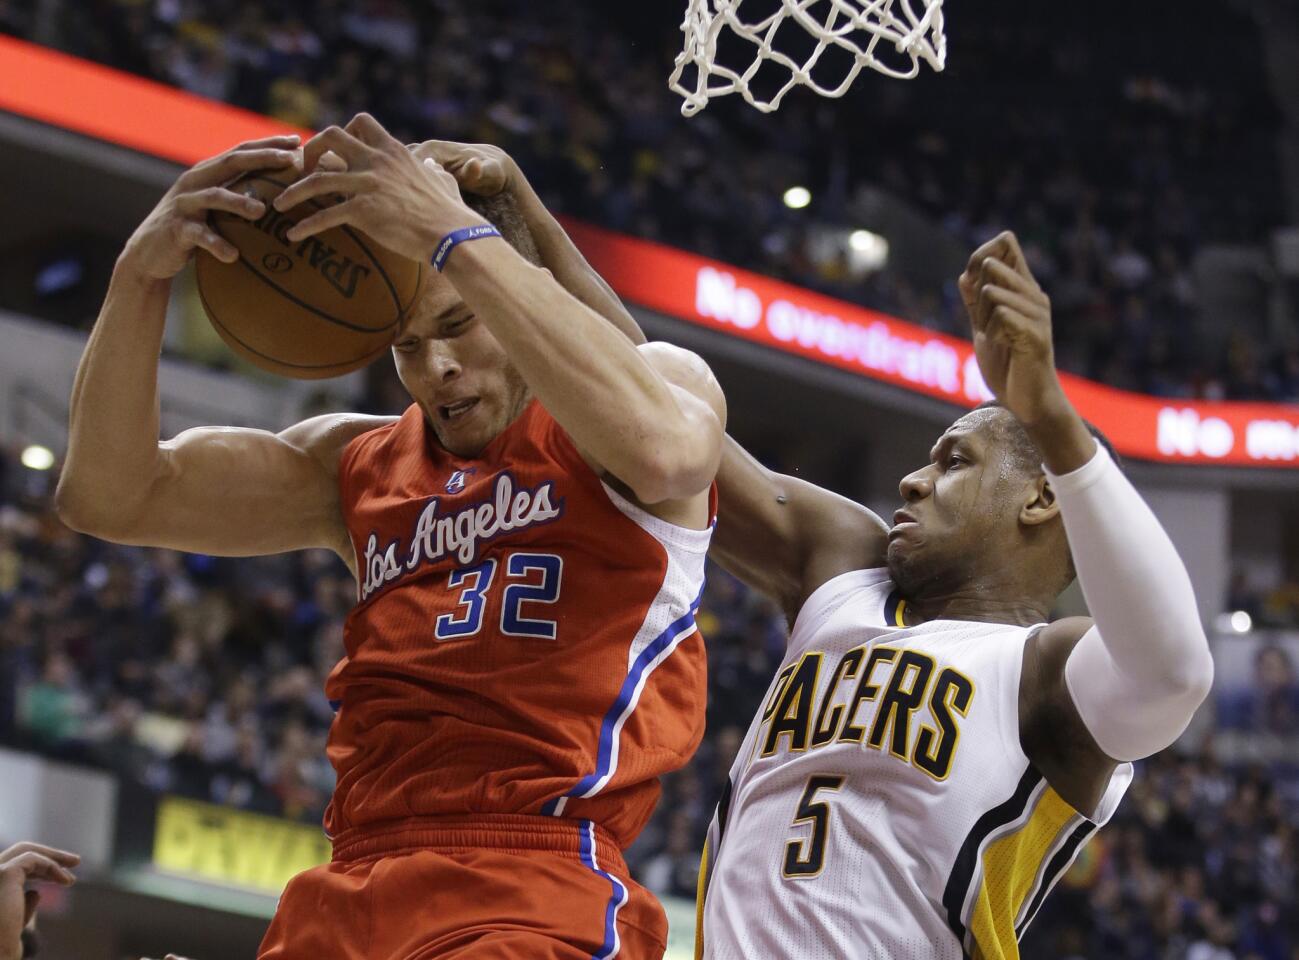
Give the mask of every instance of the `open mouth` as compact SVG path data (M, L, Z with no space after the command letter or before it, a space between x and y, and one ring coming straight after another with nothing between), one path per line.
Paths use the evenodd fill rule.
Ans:
M477 397L458 400L438 407L439 415L444 422L453 422L466 416L480 401Z

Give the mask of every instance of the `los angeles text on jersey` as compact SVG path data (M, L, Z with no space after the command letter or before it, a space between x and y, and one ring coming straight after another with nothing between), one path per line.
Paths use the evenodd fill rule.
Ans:
M445 515L439 513L443 498L432 496L418 517L407 549L396 538L380 551L377 536L373 531L367 539L363 570L362 601L368 599L373 592L427 564L452 556L463 566L474 562L482 546L502 535L553 521L564 514L564 498L555 496L555 481L547 480L531 488L515 488L516 481L508 470L496 477L490 496L470 503Z
M864 644L846 651L835 663L835 655L810 650L780 672L764 710L755 746L764 758L783 750L798 753L836 743L857 743L888 753L940 781L949 775L960 738L960 722L970 711L975 694L974 682L954 668L940 665L934 657L922 651L895 646Z

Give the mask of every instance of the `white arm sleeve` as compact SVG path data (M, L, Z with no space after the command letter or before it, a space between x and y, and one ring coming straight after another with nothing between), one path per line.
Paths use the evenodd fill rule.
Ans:
M1098 443L1096 455L1083 467L1059 477L1046 473L1057 496L1080 583L1095 623L1072 650L1065 667L1066 684L1080 716L1100 748L1118 762L1140 759L1167 747L1182 733L1212 684L1213 666L1189 577L1170 539L1139 494Z

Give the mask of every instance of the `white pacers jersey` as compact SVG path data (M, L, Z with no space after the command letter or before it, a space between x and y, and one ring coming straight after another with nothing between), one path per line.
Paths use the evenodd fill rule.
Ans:
M746 737L710 829L700 881L702 933L697 954L712 960L851 958L858 960L951 960L1018 957L1018 938L1082 845L1112 814L1132 778L1131 764L1120 765L1091 819L1070 808L1033 768L1020 745L1018 699L1024 642L1035 628L946 620L906 627L887 569L848 572L821 586L807 601L794 624L786 657Z

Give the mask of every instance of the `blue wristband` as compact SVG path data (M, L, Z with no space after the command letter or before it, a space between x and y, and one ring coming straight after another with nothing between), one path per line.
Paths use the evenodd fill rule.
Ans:
M447 259L454 248L461 243L468 241L489 237L501 237L500 233L495 226L488 223L459 229L447 234L438 244L430 261L438 272L442 272Z

